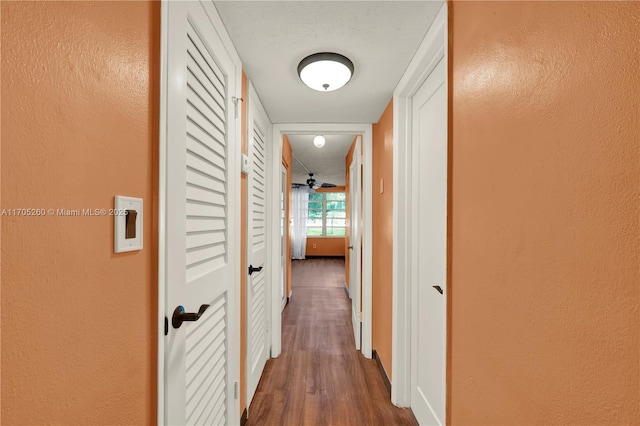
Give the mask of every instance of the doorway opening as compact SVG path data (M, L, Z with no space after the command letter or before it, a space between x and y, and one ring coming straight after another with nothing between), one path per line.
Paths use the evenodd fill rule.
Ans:
M276 159L286 161L285 156L290 154L291 176L290 215L291 251L301 258L315 255L344 257L349 246L346 242L347 230L347 186L346 175L330 175L331 170L312 171L314 159L334 148L343 154L340 164L329 162L330 167L339 166L346 170L349 150L357 138L360 148L362 160L361 174L362 236L360 240L362 245L362 295L361 312L357 319L362 329L361 348L364 356L371 359L371 230L371 200L366 189L371 187L371 162L367 163L366 159L371 157L371 124L305 124L295 123L274 125L271 157L273 182L278 182L278 188L272 188L272 218L281 215L280 205L277 201L281 196L281 167L274 167ZM280 258L282 239L270 238L272 245L267 262L272 266L270 280L272 284L281 284L283 271ZM279 356L282 350L282 317L279 310L272 310L270 321L272 358ZM282 300L281 285L270 285L274 307ZM325 147L319 148L313 145L313 138L321 134L325 139ZM270 221L272 236L278 236L280 221ZM296 201L307 208L294 220ZM344 141L342 149L328 144L335 140L339 140L341 135ZM288 297L297 297L288 289ZM307 143L307 148L296 148ZM302 230L293 230L303 224Z
M291 256L293 263L291 278L292 292L297 285L305 287L315 283L321 287L335 286L344 288L351 301L351 313L355 347L361 349L361 251L361 227L362 198L361 159L362 135L346 134L319 135L309 134L287 134L284 138L283 161L288 161L287 155L291 157L292 173L290 216ZM307 269L314 272L303 273L304 277L298 276Z

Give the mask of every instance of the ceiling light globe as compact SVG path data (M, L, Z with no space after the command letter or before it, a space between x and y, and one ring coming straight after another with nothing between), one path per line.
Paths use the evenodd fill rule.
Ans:
M326 141L324 136L318 135L314 137L313 141L314 145L318 148L320 148L324 146Z
M336 90L342 87L350 81L354 70L353 63L347 58L341 55L334 53L318 53L309 56L303 59L298 66L298 73L302 81L309 87L315 90L320 91L327 92Z

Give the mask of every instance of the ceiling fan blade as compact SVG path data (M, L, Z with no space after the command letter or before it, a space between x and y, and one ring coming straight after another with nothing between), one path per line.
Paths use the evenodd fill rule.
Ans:
M321 188L335 188L336 186L337 185L330 183L325 183L327 182L323 183L322 184Z

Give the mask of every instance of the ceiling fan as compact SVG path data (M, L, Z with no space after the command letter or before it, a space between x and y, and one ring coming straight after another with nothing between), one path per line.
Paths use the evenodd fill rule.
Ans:
M314 173L309 172L309 178L307 179L305 184L299 183L294 183L291 185L295 188L305 187L309 187L312 191L320 188L332 188L337 186L331 183L317 181L314 177Z
M312 172L292 153L292 157L301 165L308 174L309 178L307 179L305 184L299 183L292 183L292 188L299 188L308 187L310 192L315 192L316 189L323 188L332 188L337 186L335 184L317 181L314 177L314 173Z

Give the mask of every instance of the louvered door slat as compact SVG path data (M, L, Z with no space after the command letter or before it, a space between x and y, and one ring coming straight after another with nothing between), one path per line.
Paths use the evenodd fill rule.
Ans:
M198 216L214 218L222 218L226 217L226 212L223 206L212 204L201 203L193 200L188 200L186 208L186 212L187 216Z
M253 144L252 157L253 163L256 167L252 179L252 193L251 208L253 213L252 218L252 225L253 239L252 243L255 251L263 248L265 243L265 226L264 222L265 212L265 205L264 201L265 195L265 182L264 175L259 172L264 173L265 158L264 151L264 142L258 126L255 126L253 134Z
M225 195L212 189L207 189L187 182L186 189L186 198L193 201L208 204L221 206L225 206L226 202Z
M223 99L226 97L225 82L224 74L218 66L216 62L193 26L191 24L188 29L188 36L189 42L187 50L192 53L196 61L214 86ZM220 105L224 105L223 101Z
M208 159L202 157L190 150L187 144L187 155L186 157L187 171L193 171L211 179L213 181L208 183L203 187L210 190L222 193L226 192L225 183L226 180L225 171L219 168Z
M205 103L202 98L195 93L190 85L189 79L188 82L187 101L200 118L205 120L219 130L224 132L225 126L224 119L215 114L215 111L212 105Z
M224 120L224 112L223 97L206 76L200 65L195 60L192 53L190 51L189 53L187 65L188 71L188 83L194 91L198 92L200 97L205 101L222 120Z
M195 136L188 134L188 137L186 141L188 151L210 163L210 164L223 172L226 170L226 166L223 155L224 153L223 146L218 152L210 145L206 143L208 141L202 141Z
M210 302L210 307L199 321L188 325L186 340L186 370L187 424L198 424L201 414L212 401L224 400L226 353L226 309L227 301L225 295L221 295L218 299Z
M261 277L255 280L258 281L253 287L253 295L254 295L251 308L254 313L252 316L251 326L254 331L258 331L263 330L264 325L263 322L266 314L265 307L264 281ZM256 333L254 337L255 345L252 346L251 361L252 365L256 365L260 361L261 353L261 349L264 345L265 334L264 333Z
M207 230L207 231L188 233L186 240L186 245L187 249L204 245L218 243L226 240L226 236L224 231L211 231Z
M206 157L211 161L222 169L226 169L224 161L226 157L224 139L224 133L214 127L205 128L192 119L187 116L187 133L188 137L204 145L219 156L216 158Z

